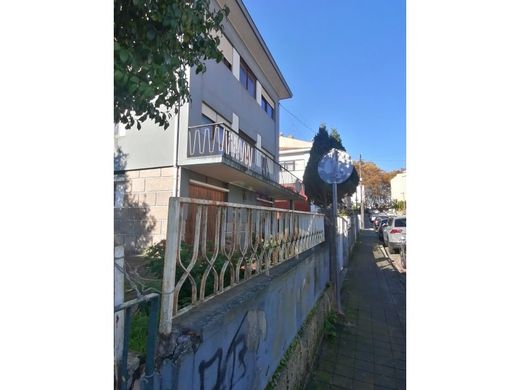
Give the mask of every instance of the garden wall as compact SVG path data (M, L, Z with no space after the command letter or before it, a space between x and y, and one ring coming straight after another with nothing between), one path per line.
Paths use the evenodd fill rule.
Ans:
M269 275L262 274L206 302L175 319L173 336L167 340L162 340L158 358L159 371L154 378L154 389L188 390L195 389L264 389L313 308L319 299L330 308L330 300L325 292L329 278L329 245L325 242L270 270ZM312 340L303 344L315 350L319 341ZM291 372L293 377L302 372L302 368L294 368ZM314 353L306 353L310 362L305 364L310 368ZM276 382L281 384L290 373Z

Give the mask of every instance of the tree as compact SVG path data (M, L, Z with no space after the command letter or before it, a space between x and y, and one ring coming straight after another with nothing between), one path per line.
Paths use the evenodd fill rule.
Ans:
M332 202L332 186L324 182L319 176L317 167L324 154L334 148L345 151L341 141L341 138L337 130L332 129L330 136L325 125L321 125L317 134L315 135L308 162L304 173L303 180L306 195L313 203L322 208L330 206ZM338 197L340 201L346 194L351 196L355 191L360 178L355 168L350 177L344 182L337 185Z
M226 7L222 10L210 11L209 0L114 0L114 123L123 123L128 130L136 122L138 130L146 119L151 119L166 129L169 125L172 107L177 114L179 107L190 99L186 69L194 66L196 73L204 72L206 68L204 61L211 59L220 62L223 56L218 48L219 42L218 33L222 31L221 23L230 10Z
M363 162L361 168L358 161L354 163L355 167L362 173L362 181L364 188L365 200L368 207L374 207L378 208L391 206L391 191L390 180L400 171L394 171L386 172L377 166L375 163L367 161L368 162Z

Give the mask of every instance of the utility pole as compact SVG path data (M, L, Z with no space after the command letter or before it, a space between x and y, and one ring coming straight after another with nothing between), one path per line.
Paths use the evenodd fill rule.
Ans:
M364 188L363 184L362 173L362 157L360 153L359 162L360 171L359 173L361 186L360 186L361 206L361 228L363 229L365 228L364 219L364 193L363 188Z

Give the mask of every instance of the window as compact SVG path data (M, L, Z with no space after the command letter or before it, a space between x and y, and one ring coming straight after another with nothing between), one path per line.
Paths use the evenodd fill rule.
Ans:
M218 48L223 54L223 58L222 61L225 66L230 70L232 70L232 58L233 48L231 44L227 38L223 35L221 35L218 37L220 41Z
M293 160L291 161L286 161L280 162L281 166L288 170L289 171L294 171L295 169L295 161Z
M204 102L202 102L202 110L201 114L202 118L202 124L208 124L219 123L224 122L228 127L232 127L229 121L221 115L214 110L208 105Z
M241 130L239 130L239 136L249 144L254 147L256 143L253 138L252 138L243 131Z
M224 57L223 57L222 61L226 67L230 70L232 70L232 66L230 62Z
M274 109L272 105L266 100L264 96L262 96L261 103L262 108L267 114L270 118L274 119Z
M244 87L253 98L256 98L256 78L253 73L247 65L241 59L240 68L240 82Z
M266 112L269 117L274 120L274 110L275 104L273 100L271 99L269 95L265 94L263 90L261 101L261 105L262 109Z
M406 227L406 218L401 218L403 219L395 219L395 227Z

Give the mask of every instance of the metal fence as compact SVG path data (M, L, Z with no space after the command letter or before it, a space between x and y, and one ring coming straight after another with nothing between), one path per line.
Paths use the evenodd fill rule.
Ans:
M130 332L132 315L132 311L138 305L148 301L150 305L146 343L146 354L144 377L141 381L141 390L149 390L153 389L153 383L154 363L157 333L159 305L159 294L153 293L115 306L114 312L124 311L123 352L122 350L121 360L116 361L116 379L115 388L119 390L127 390L130 384L130 374L128 370L128 354L130 338Z
M172 318L256 275L269 272L269 269L298 254L315 246L324 241L324 215L280 209L187 198L170 198L162 292L160 333L170 334Z
M261 150L252 145L233 130L227 128L225 124L221 123L216 124L193 126L188 129L188 137L187 154L188 158L223 155L258 174L260 174L263 178L287 188L291 188L295 192L299 194L303 187L302 181L289 171L284 168L271 157Z

